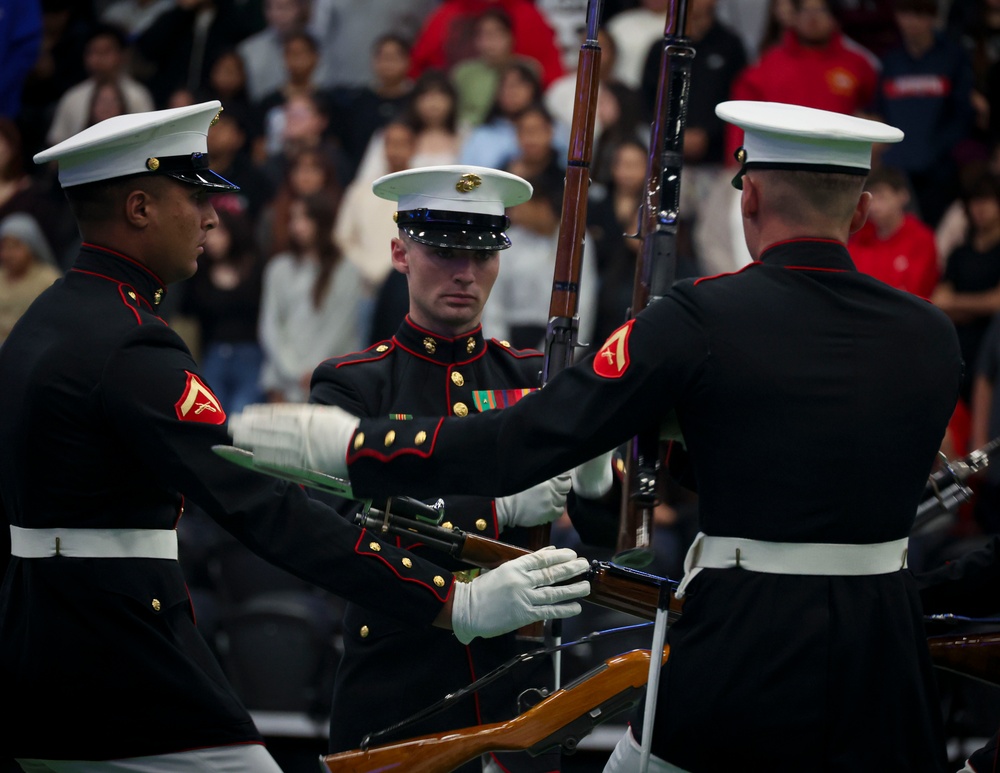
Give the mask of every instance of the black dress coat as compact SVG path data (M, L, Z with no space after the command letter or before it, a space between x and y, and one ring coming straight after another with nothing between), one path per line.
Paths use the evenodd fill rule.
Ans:
M355 415L390 419L394 435L402 435L413 416L465 416L519 399L522 392L538 387L543 357L537 350L516 350L506 342L484 339L481 327L456 338L444 337L418 327L407 316L394 336L363 351L323 361L313 374L310 402L342 407ZM336 680L331 717L330 751L358 748L365 734L393 726L499 667L525 649L541 645L519 642L513 633L462 645L450 632L430 628L414 630L362 603L347 606L344 625L344 650ZM380 742L510 719L517 714L517 695L529 688L552 688L553 673L548 657L536 666L524 668L432 717L379 738ZM444 495L446 522L471 533L526 546L527 532L522 528L499 531L494 500L488 497L448 496L446 487L436 492ZM546 755L536 758L523 754L497 754L505 770L522 772L558 770L558 756ZM396 538L397 544L457 571L469 568L415 540ZM459 769L478 772L482 765L477 761ZM391 703L383 700L386 689L394 694ZM384 432L379 445L387 443Z
M496 495L521 488L615 446L675 409L698 490L701 530L707 534L781 542L875 543L906 538L957 397L962 366L954 325L930 303L856 272L843 243L805 238L773 245L754 263L734 274L682 282L612 335L599 351L506 411L469 418L413 421L412 431L389 451L367 441L347 452L355 492L374 495L400 489L420 496L437 489ZM653 753L689 771L943 771L946 762L939 707L915 583L907 571L856 577L778 575L731 569L704 569L689 585L683 615L667 635L672 650L659 687ZM386 421L364 419L358 429L368 438L378 438ZM417 448L411 438L421 430L434 440Z
M450 573L352 526L335 511L307 497L300 487L248 471L218 457L210 448L229 442L224 409L201 378L184 342L157 314L164 284L138 262L104 249L85 244L73 268L28 309L0 351L0 502L10 524L25 528L90 528L175 529L188 498L256 553L302 578L420 628L431 624L454 584ZM261 742L261 738L197 628L184 577L176 560L141 558L11 558L0 594L0 694L10 708L2 728L5 751L18 758L105 759L167 753L209 746Z

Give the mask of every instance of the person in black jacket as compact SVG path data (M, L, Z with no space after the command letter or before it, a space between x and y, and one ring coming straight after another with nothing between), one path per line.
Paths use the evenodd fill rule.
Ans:
M298 406L293 423L264 406L253 406L231 422L235 443L261 455L349 476L356 494L375 495L398 489L420 496L439 490L499 496L531 485L653 427L682 439L698 495L700 532L690 548L676 595L684 599L683 613L668 631L669 658L660 675L652 728L637 711L604 770L612 773L638 770L643 751L650 751L653 771L767 770L797 773L834 770L942 773L947 763L942 722L916 585L905 567L909 531L957 399L962 365L954 327L940 309L856 271L845 246L849 235L864 223L872 196L863 190L873 143L899 142L903 133L882 123L794 105L739 101L719 104L719 116L744 130L741 168L734 182L741 190L743 230L753 263L737 273L680 282L617 330L599 349L508 409L462 419L413 419L388 450L379 443L390 423L324 406ZM302 438L292 429L309 423L310 433Z
M111 118L36 156L39 164L54 160L84 238L81 251L71 270L27 310L0 351L0 501L10 526L11 556L0 594L0 696L17 708L3 724L2 749L30 771L95 770L232 770L279 773L249 715L198 630L178 558L176 525L190 500L253 551L303 579L417 627L449 624L463 641L504 633L532 621L576 613L587 582L548 587L586 571L588 564L571 550L541 550L466 583L455 583L452 573L348 523L331 508L308 498L301 488L230 464L212 450L228 442L225 409L201 375L186 346L157 313L169 284L194 275L207 233L218 221L209 197L234 186L209 169L206 135L219 102Z

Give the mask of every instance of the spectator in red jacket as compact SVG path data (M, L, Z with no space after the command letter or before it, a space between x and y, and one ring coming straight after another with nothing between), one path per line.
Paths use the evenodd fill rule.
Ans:
M849 239L848 248L857 269L897 288L929 299L939 279L937 252L934 233L928 226L908 211L912 199L906 176L896 168L884 167L871 171L865 187L873 196L867 223Z
M791 28L786 31L781 42L767 49L756 63L743 71L733 85L732 99L782 102L853 115L867 111L871 107L877 88L877 59L868 51L840 33L831 5L832 0L793 0L795 15ZM730 156L741 143L742 133L734 127L729 127L727 145Z
M412 52L411 76L415 78L428 68L446 69L460 61L475 55L473 28L478 15L487 8L499 6L509 15L513 25L514 43L513 54L534 58L541 67L543 87L547 86L562 74L564 70L555 32L544 15L531 0L443 0L439 7L429 15L416 40Z

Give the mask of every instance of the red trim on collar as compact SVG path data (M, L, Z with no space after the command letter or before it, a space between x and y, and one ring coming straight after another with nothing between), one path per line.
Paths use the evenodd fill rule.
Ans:
M787 244L803 242L817 242L837 245L846 248L845 242L834 239L815 237L796 237L779 241L769 245L761 252L761 257L773 248Z
M783 267L787 270L814 271L818 272L839 273L844 273L847 269L806 266L797 266L792 265Z
M81 247L102 251L123 259L133 264L146 272L155 279L157 283L162 286L166 284L153 272L144 264L124 254L108 248L83 241Z
M695 286L702 282L729 276L734 276L744 272L745 271L759 265L759 262L754 261L734 271L721 273L702 277L696 279L693 284Z
M446 362L435 359L410 348L405 345L394 336L392 340L400 349L417 358L441 367L454 367L463 366L475 361L483 357L486 350L485 346L467 360L452 362ZM457 341L457 339L442 339L451 342ZM428 335L435 335L432 332Z
M405 318L405 322L415 329L425 334L435 337L444 341L455 342L462 338L474 335L482 329L481 323L474 328L466 332L450 337L424 328L413 321L408 313Z

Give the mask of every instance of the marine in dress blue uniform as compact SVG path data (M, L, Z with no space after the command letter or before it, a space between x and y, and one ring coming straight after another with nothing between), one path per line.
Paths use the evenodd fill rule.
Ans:
M0 351L0 448L0 499L11 528L12 556L0 594L0 693L11 707L3 726L5 752L18 759L117 760L211 748L246 749L263 741L199 632L177 557L176 525L189 499L254 551L288 571L415 627L427 626L440 615L453 591L452 573L352 525L332 509L307 497L300 487L233 466L212 452L212 445L228 443L225 410L202 377L186 345L158 314L168 281L194 272L196 244L216 218L206 195L233 187L209 170L205 135L220 103L212 103L108 119L36 157L39 162L58 159L60 180L75 206L87 209L109 183L127 185L114 210L122 220L106 227L109 240L124 229L155 228L148 254L124 254L82 225L85 242L72 268L25 313ZM239 764L241 770L278 770L268 756L261 767ZM161 264L172 276L153 271Z
M342 453L302 454L303 464L350 476L356 494L378 495L401 489L419 496L437 490L496 495L515 490L614 446L675 410L699 495L701 535L688 558L683 616L669 630L670 655L660 682L652 741L654 771L944 771L946 759L940 713L915 581L904 568L908 533L957 398L962 365L954 327L935 306L855 271L845 245L850 230L863 224L868 198L861 190L874 142L897 142L902 133L876 122L788 105L736 102L719 105L720 116L744 128L741 214L754 263L734 274L683 281L609 337L602 348L508 410L467 418L414 420L390 450L369 442L387 427L385 419L361 419ZM638 716L606 768L611 771L635 770ZM261 450L252 410L238 422L235 442ZM352 426L352 421L326 408L325 421ZM433 440L417 446L418 432Z
M394 336L365 350L326 360L313 373L310 402L339 406L355 415L389 418L393 427L380 441L391 448L394 436L407 434L413 416L466 416L507 407L538 387L544 355L536 350L516 350L506 341L485 338L478 320L485 297L476 302L479 311L462 318L446 332L466 328L460 334L444 335L441 320L427 309L442 286L418 280L410 284L411 312L434 329L422 326L408 315ZM526 648L541 646L534 642L519 642L513 633L464 645L447 631L429 628L416 630L360 604L349 604L345 615L344 652L338 671L331 715L330 750L335 751L357 748L366 734L392 726L501 666ZM505 173L478 167L429 167L389 175L373 183L374 193L399 202L400 237L394 245L393 258L411 261L402 270L418 271L401 240L409 238L431 251L443 251L432 260L444 266L469 261L470 250L492 254L509 246L503 207L531 191L526 182ZM525 690L551 689L554 679L549 658L518 668L513 674L431 717L378 738L381 742L510 719L518 713L518 696ZM445 522L468 532L528 546L527 530L516 527L501 530L494 498L471 496L443 496ZM504 771L550 771L559 769L558 753L542 755L499 753L495 755ZM586 538L613 543L617 513L608 518L575 519ZM397 538L397 544L460 573L469 568L412 539ZM371 687L381 684L398 685L389 706ZM444 292L463 284L451 275L467 273L462 267L448 267ZM478 760L459 770L482 770Z

